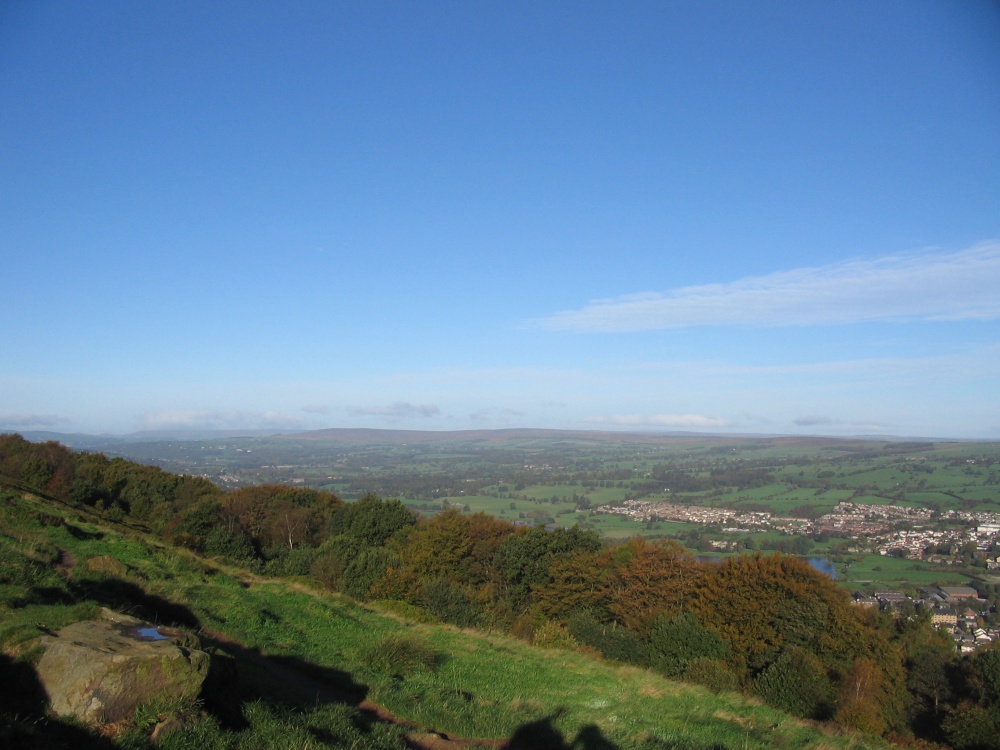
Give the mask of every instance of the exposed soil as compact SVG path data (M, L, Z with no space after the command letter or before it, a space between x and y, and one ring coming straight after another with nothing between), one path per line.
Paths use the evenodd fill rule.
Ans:
M57 573L65 578L70 577L77 563L75 556L65 550L59 549L59 557L54 566Z

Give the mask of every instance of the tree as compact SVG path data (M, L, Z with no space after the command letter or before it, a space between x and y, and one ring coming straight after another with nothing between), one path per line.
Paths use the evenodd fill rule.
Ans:
M869 658L859 658L854 662L842 681L837 701L837 710L834 718L839 723L852 729L874 735L883 735L888 729L888 725L882 713L881 706L883 675L877 664Z
M615 566L610 578L610 610L618 622L637 632L647 632L659 615L671 616L679 612L684 604L688 602L699 585L703 568L674 541L656 545L638 537L614 551Z
M416 517L398 500L383 500L374 494L368 493L357 502L340 506L331 519L331 534L347 534L357 538L369 546L381 546L395 533L416 523Z
M770 705L801 717L823 720L830 717L834 695L832 685L819 659L804 649L789 645L776 661L760 674L754 682L754 692Z
M470 522L458 509L451 508L443 513L420 523L408 534L402 554L407 563L418 575L431 579L447 579L456 582L468 580L469 576L463 563L469 554L473 544L468 534Z
M722 638L717 631L705 628L694 614L685 612L668 619L662 616L657 618L650 633L650 648L653 666L668 677L676 678L681 676L693 660L699 658L722 660L728 656L730 649L729 643Z
M494 567L503 588L503 592L517 609L527 605L533 587L539 587L549 582L549 567L555 555L564 555L577 550L597 551L600 547L599 537L593 532L583 531L576 527L570 530L560 529L550 532L537 526L510 536L498 546L494 559Z
M608 608L610 601L609 577L611 573L608 554L580 550L569 554L553 558L549 566L548 581L532 586L532 597L548 617L563 619L578 611L600 612L604 620L610 619Z
M386 573L389 568L399 564L399 557L384 549L376 547L371 547L362 550L357 557L350 562L344 571L342 589L346 594L360 600L367 599L371 590Z
M787 556L756 554L730 558L718 565L707 567L702 585L694 592L690 606L706 627L715 629L733 645L733 666L747 669L752 676L769 666L789 644L804 648L832 665L842 665L844 669L858 656L863 655L870 646L870 632L864 627L859 610L851 605L848 594L803 560Z

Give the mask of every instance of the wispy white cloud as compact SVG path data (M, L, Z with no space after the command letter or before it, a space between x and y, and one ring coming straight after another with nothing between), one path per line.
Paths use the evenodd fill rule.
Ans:
M828 426L838 423L828 416L816 416L803 416L793 420L794 424L798 426L808 427L819 426Z
M65 425L71 423L69 419L57 415L47 414L18 413L14 414L0 415L0 427L5 427L11 429L43 429L52 428Z
M226 411L187 409L178 409L142 414L137 421L142 429L153 430L176 429L298 429L304 425L299 417L278 412Z
M375 416L390 419L400 419L418 417L426 418L435 416L440 413L439 407L434 404L417 405L406 402L395 402L387 406L377 407L356 407L348 410L350 414L357 416Z
M634 414L632 415L617 415L605 417L595 417L592 421L598 423L632 427L711 428L720 428L729 427L733 424L724 418L691 414L669 415L648 415Z
M1000 244L994 241L956 252L918 252L791 270L724 283L684 287L666 292L649 292L593 301L581 309L558 312L538 322L546 329L582 332L624 332L706 325L747 325L751 326L830 325L878 321L932 321L991 320L1000 318Z
M524 417L525 413L518 410L506 408L484 408L469 414L470 421L485 425L507 425Z

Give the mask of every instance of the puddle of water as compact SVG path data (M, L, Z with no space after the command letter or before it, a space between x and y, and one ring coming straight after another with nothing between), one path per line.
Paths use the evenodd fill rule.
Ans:
M171 637L160 632L157 627L143 627L141 628L137 628L133 631L133 635L143 640L156 641L163 640L167 640Z

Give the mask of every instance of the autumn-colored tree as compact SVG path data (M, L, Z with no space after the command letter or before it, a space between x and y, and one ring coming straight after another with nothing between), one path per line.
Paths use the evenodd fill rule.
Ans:
M441 579L459 583L468 579L469 573L465 564L472 548L472 540L469 534L469 519L456 509L449 509L443 513L421 522L407 534L405 547L400 552L402 557L416 574L427 579Z
M754 554L729 558L720 564L705 567L705 577L689 603L704 624L719 631L733 645L733 665L749 671L750 678L770 665L787 645L799 646L818 656L826 663L847 666L857 657L867 653L870 639L855 607L851 607L847 593L803 560L787 556Z
M405 602L416 605L422 605L425 600L423 594L424 580L405 564L389 565L383 575L372 585L368 595L371 600L392 600Z
M220 523L231 529L242 526L270 555L280 548L292 550L301 545L316 547L328 536L332 517L343 505L335 495L306 488L291 488L279 485L262 485L238 489L225 494L219 501Z
M276 504L273 515L274 525L271 530L274 537L280 536L282 545L287 545L289 551L318 537L322 519L319 513L313 509L294 505L286 500Z
M515 533L516 527L508 521L496 518L481 512L468 516L467 533L471 543L463 564L463 575L468 582L480 584L495 580L493 562L499 546Z
M672 616L678 613L693 597L700 584L703 568L676 542L652 543L638 536L616 550L613 558L614 568L609 578L609 610L618 622L636 632L648 632L656 618L662 615Z
M269 507L269 499L286 488L273 485L260 485L236 489L225 494L220 500L220 517L227 528L234 529L241 525L255 539L261 540L268 525Z
M584 549L552 559L548 572L548 580L532 586L532 597L547 617L563 621L576 611L602 612L607 614L610 601L609 578L611 574L609 555Z
M854 662L842 681L837 700L837 709L834 717L837 722L852 729L874 735L884 735L889 727L882 711L881 700L883 696L883 687L884 675L875 662L868 658L859 658Z

